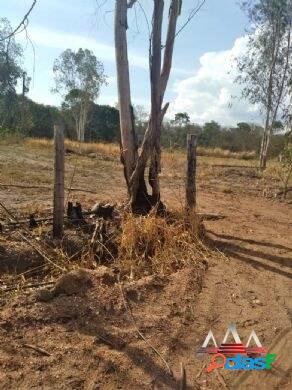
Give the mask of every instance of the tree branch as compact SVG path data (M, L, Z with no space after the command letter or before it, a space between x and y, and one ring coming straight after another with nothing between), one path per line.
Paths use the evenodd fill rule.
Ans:
M23 25L24 29L26 28L28 21L28 17L32 11L37 1L38 0L33 0L33 2L30 8L23 18L22 20L16 28L6 37L1 39L0 41L3 41L10 38L18 32L18 31Z
M162 71L161 74L161 95L162 101L165 92L170 73L172 62L173 51L176 32L177 20L180 13L181 5L181 0L172 0L169 11L169 17L167 34L164 54Z
M188 24L194 17L197 14L204 4L206 0L202 0L194 9L192 9L189 15L189 16L186 21L180 28L175 35L174 38L176 38L180 33Z
M139 0L137 3L141 10L145 19L147 26L148 31L149 41L151 40L151 32L150 25L148 20L147 15L144 8L143 7L140 2ZM149 48L151 45L150 43Z
M161 122L161 124L163 120L169 106L169 102L167 102L164 106L161 111L161 119L160 117Z
M129 0L128 4L127 5L128 8L132 8L132 7L135 3L137 0Z

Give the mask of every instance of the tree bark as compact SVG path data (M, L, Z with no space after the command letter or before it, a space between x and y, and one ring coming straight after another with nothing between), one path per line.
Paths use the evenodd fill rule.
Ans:
M161 97L163 101L163 99L166 89L171 69L174 45L176 33L177 21L178 17L180 14L182 0L172 0L169 11L169 17L167 33L166 41L163 60L163 65L161 75Z
M267 140L267 135L269 130L270 122L270 118L272 107L273 80L274 71L277 53L278 52L277 37L277 27L276 30L272 37L273 41L273 46L271 64L268 83L267 94L267 100L266 117L264 131L261 144L260 157L260 169L263 170L266 168L266 161L267 157L265 153Z
M267 168L266 167L267 155L270 142L270 140L272 133L272 129L273 125L276 120L280 103L283 95L285 81L289 66L289 58L291 47L291 27L288 31L287 38L287 46L285 60L285 65L283 74L282 79L280 85L279 93L275 104L274 112L272 113L272 117L270 125L267 132L265 145L263 153L263 169Z
M157 203L160 199L159 169L160 143L160 135L161 123L160 119L162 102L161 97L161 41L162 25L164 4L164 0L158 0L154 2L153 18L152 39L150 63L151 98L151 117L150 121L151 125L151 143L152 155L149 173L149 183L152 188L152 194L153 202Z
M289 66L289 58L291 47L291 24L287 35L287 47L285 59L284 71L280 85L280 89L273 109L272 99L273 91L273 76L274 76L276 60L278 55L280 44L280 33L277 26L274 37L273 54L269 78L267 94L267 105L266 118L260 153L260 169L265 171L266 167L268 150L272 133L274 123L277 117L279 107L283 94L285 80Z
M120 119L121 143L121 160L124 166L124 172L129 194L131 193L129 184L131 176L135 168L137 157L137 147L133 125L130 88L129 69L128 59L127 38L126 33L127 27L127 9L128 7L127 0L116 0L115 17L115 43L116 61L117 73L118 95Z
M176 30L177 23L177 19L180 13L181 5L181 0L172 0L169 10L169 16L167 34L162 68L160 77L159 106L159 113L158 124L156 128L156 133L154 136L154 143L149 172L149 183L152 188L152 196L154 201L158 202L160 199L160 193L159 174L161 171L161 145L160 145L162 121L168 107L168 103L161 111L161 107L169 78L172 62L173 53Z
M140 154L134 171L130 181L131 195L131 200L132 208L138 202L143 202L143 197L146 202L150 203L150 207L160 201L160 190L158 178L157 166L155 156L150 163L149 178L149 183L152 188L152 197L150 198L147 192L144 176L147 162L151 155L156 152L155 148L157 145L157 138L160 137L161 119L161 90L160 86L161 82L160 76L161 70L161 38L163 14L164 2L163 0L157 0L154 4L152 23L153 26L152 31L150 65L151 99L151 112L150 117L143 141Z
M134 128L131 116L131 110L130 87L128 63L126 34L127 24L127 0L116 0L115 29L115 40L120 116L121 138L121 159L124 165L125 171L125 176L130 197L130 203L133 209L144 208L150 210L152 206L160 202L160 189L159 180L161 147L160 144L160 137L162 121L168 107L167 103L162 110L162 105L171 67L177 20L181 6L181 0L172 0L169 9L169 18L163 65L161 71L161 53L162 47L161 42L164 0L155 0L152 21L152 28L150 52L151 109L151 112L147 128L143 140L140 154L138 155ZM152 190L152 195L148 196L147 187L145 181L145 172L147 163L151 157L148 180ZM128 1L128 7L132 6L135 1Z

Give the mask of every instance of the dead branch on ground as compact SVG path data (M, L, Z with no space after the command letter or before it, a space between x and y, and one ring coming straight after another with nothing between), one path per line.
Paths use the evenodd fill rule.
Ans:
M167 368L168 372L173 377L173 373L169 365L159 351L151 344L150 343L141 332L138 327L130 306L127 302L122 285L120 281L118 282L119 286L123 303L126 310L129 314L135 328L138 334L143 340L155 353L163 362Z
M22 347L24 348L28 348L40 353L41 354L45 356L51 356L51 354L45 350L36 346L29 344L23 344Z
M13 286L3 289L2 288L2 292L8 292L15 291L21 288L22 289L36 288L39 287L43 286L47 286L51 285L55 283L55 281L50 281L46 282L42 282L29 284L21 286L19 285Z

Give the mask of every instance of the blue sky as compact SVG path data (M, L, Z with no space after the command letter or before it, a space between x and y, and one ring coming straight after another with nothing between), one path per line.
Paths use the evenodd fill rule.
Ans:
M232 66L234 56L243 52L246 43L245 30L249 23L235 0L206 0L205 5L176 40L172 72L165 99L170 102L168 117L172 117L176 111L188 111L193 121L200 123L214 119L228 126L243 120L252 121L259 117L257 111L246 102L232 99L231 96L240 94L240 89L231 81L234 74ZM108 86L102 88L98 103L114 105L117 101L114 53L113 21L114 0L38 0L29 20L28 32L35 49L35 59L31 44L26 41L24 34L18 35L18 41L23 44L25 57L24 64L28 72L33 78L29 95L34 100L48 104L60 104L62 98L49 92L54 85L52 68L54 60L66 48L78 49L80 47L91 49L104 66L108 79ZM147 54L148 50L147 23L138 5L135 10L131 10L128 22L130 27L128 33L131 70L132 103L149 107L149 83ZM16 26L30 6L32 0L0 0L1 14L9 19L12 26ZM196 0L184 0L182 14L179 20L179 25L183 24L191 8L196 4ZM150 20L153 0L140 0ZM167 13L169 1L165 0L165 12Z

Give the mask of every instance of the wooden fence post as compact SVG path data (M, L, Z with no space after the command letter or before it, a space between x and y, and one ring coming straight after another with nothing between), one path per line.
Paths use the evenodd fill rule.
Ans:
M186 211L188 215L195 207L196 205L196 158L197 136L194 134L187 134L187 160L186 183Z
M63 234L64 208L64 128L63 124L54 124L54 188L53 211L53 238L61 238Z

